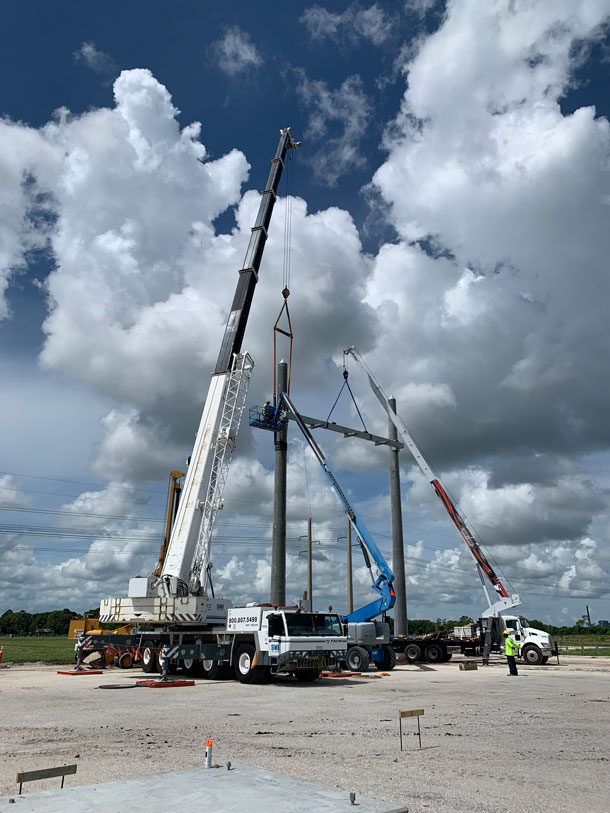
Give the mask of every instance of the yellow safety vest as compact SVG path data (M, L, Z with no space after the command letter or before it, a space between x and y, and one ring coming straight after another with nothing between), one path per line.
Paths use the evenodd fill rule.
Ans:
M515 656L518 652L518 644L509 636L505 636L505 654L508 656Z

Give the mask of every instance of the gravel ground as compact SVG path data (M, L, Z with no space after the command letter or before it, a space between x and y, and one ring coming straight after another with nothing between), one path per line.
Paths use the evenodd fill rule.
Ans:
M0 795L16 793L15 772L77 762L78 774L66 780L68 786L136 777L202 766L206 738L214 739L214 761L232 760L369 796L416 811L583 811L594 813L610 810L610 754L607 747L610 717L610 658L572 658L562 667L521 667L517 682L508 677L501 661L475 671L460 672L456 661L432 667L398 666L389 676L324 680L311 685L284 680L261 686L246 686L232 681L202 682L191 688L100 691L101 684L129 684L144 676L137 670L112 670L100 676L59 677L55 666L30 664L0 669ZM397 712L423 707L421 751L418 747L416 719L403 720L405 752L400 752ZM56 788L58 779L28 785L27 792Z

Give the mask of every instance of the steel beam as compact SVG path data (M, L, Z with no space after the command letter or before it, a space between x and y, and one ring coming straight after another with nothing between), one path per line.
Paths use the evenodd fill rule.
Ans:
M382 437L366 432L352 429L335 423L301 415L303 422L312 429L322 428L342 434L345 437L354 437L373 442L376 446L385 445L398 450L404 448L404 444L396 439ZM287 417L292 420L296 420L290 412Z

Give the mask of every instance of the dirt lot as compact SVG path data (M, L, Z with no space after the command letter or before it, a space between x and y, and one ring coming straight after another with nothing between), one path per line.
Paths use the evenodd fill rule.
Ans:
M132 683L142 672L113 670L103 675L74 678L57 676L55 666L30 664L0 669L0 795L15 793L15 772L77 762L78 776L66 779L70 786L203 766L205 738L214 738L214 761L234 760L385 800L393 807L403 805L414 811L605 811L609 809L610 658L572 658L562 667L524 667L515 682L501 662L474 671L460 672L456 661L434 667L402 666L384 678L325 680L311 686L287 680L261 686L246 686L230 681L214 682L198 681L194 688L100 691L100 684ZM418 748L415 720L405 720L405 752L399 750L397 710L424 708L421 752ZM30 785L28 791L56 788L57 779Z

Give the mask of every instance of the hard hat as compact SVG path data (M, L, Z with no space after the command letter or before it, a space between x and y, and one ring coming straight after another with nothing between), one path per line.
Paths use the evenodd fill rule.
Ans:
M503 634L506 635L510 635L510 631L506 629L504 631L503 629Z

